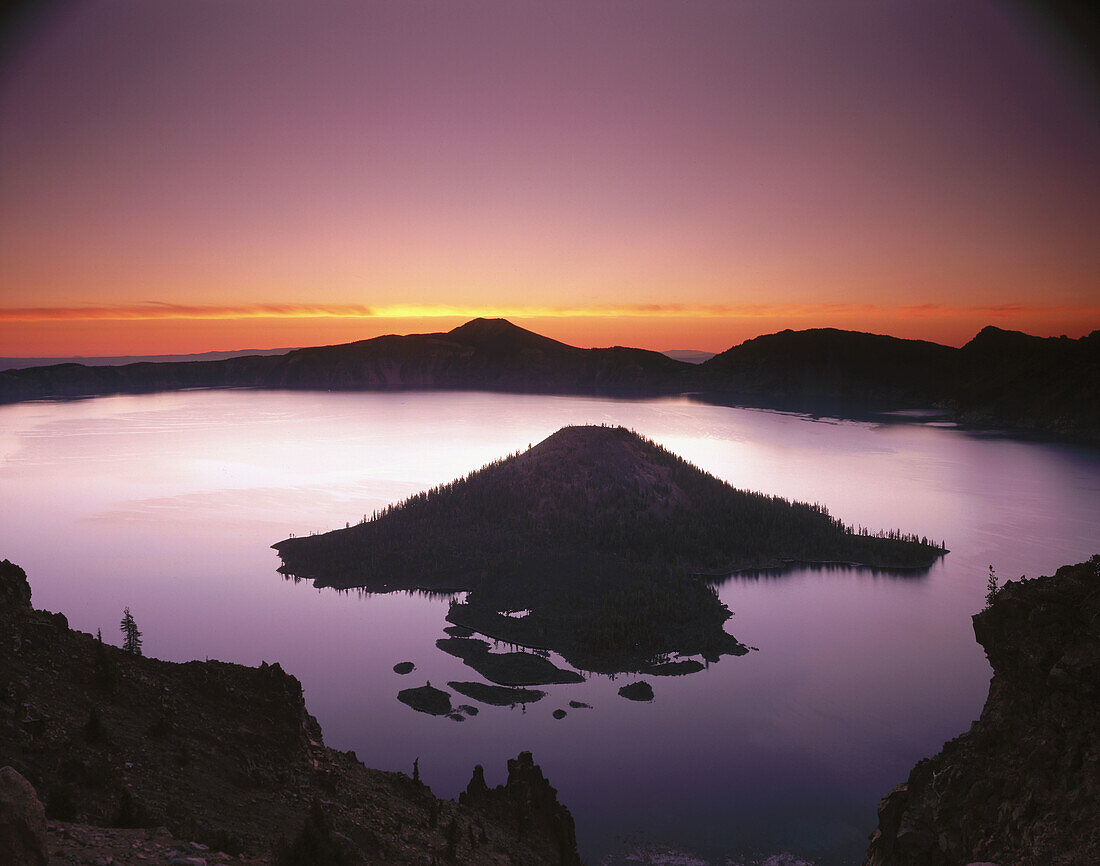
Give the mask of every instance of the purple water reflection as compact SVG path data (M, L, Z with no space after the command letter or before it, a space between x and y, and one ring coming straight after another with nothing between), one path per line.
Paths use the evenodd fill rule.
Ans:
M984 701L989 672L968 620L982 605L988 563L1004 577L1040 574L1093 554L1100 523L1100 460L1094 450L976 437L953 430L916 425L816 422L795 416L670 400L641 402L481 394L331 394L211 391L0 407L0 554L27 568L36 606L65 611L74 627L115 639L122 607L131 606L150 654L174 660L215 657L251 664L276 660L300 678L331 745L356 751L369 765L409 771L414 757L437 794L455 796L477 762L485 765L491 784L501 780L505 758L530 748L576 816L582 851L592 863L638 834L718 856L787 850L827 863L857 863L880 796L904 777L914 762L966 728ZM539 440L567 423L605 423L630 426L737 486L823 503L846 521L876 528L898 527L946 541L953 552L922 577L896 577L850 569L798 569L785 574L735 577L719 588L734 614L727 630L760 651L723 661L694 676L652 680L657 698L641 705L617 697L623 678L550 688L550 696L524 709L486 707L462 724L415 713L394 699L401 687L478 678L461 662L433 648L445 625L446 601L404 595L359 597L281 580L271 543L290 534L327 530ZM391 666L406 659L418 664L415 673L398 677ZM570 698L592 704L591 710L568 709Z

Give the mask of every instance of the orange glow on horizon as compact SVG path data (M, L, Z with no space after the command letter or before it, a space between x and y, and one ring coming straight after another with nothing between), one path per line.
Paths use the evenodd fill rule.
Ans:
M143 304L63 307L0 307L0 322L198 319L234 320L249 319L360 319L515 318L530 319L553 318L749 318L857 316L942 319L963 316L986 316L1001 319L1019 319L1066 316L1100 319L1100 306L1042 305L1016 303L966 306L940 304L890 305L862 303L692 304L635 303L582 306L525 306L399 305L375 307L350 304L293 304L195 305L149 302Z
M444 332L475 317L502 318L546 336L581 347L623 345L656 350L689 349L718 352L756 336L781 330L832 327L961 345L987 324L1044 336L1081 336L1100 326L1100 306L1006 304L993 306L830 304L661 305L657 304L598 305L586 308L521 306L477 307L418 305L373 307L344 304L311 304L178 305L148 304L66 307L0 308L0 356L45 357L176 354L248 348L263 349L351 342L387 334Z

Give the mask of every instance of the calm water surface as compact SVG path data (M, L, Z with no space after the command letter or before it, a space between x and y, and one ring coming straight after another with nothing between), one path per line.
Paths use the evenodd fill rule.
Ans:
M990 669L972 635L970 615L982 607L987 565L1004 577L1043 574L1097 552L1100 523L1100 456L1094 450L976 436L934 426L840 422L671 400L637 402L470 393L334 394L233 391L200 391L0 407L0 554L28 570L36 606L65 612L74 627L117 640L121 610L128 604L144 633L146 653L168 659L218 658L249 664L277 661L300 678L330 746L354 750L367 765L410 772L414 758L437 795L455 797L481 762L491 785L503 781L505 759L529 748L576 817L582 853L592 864L645 843L671 844L719 862L749 863L783 851L823 864L858 863L881 795L903 779L913 763L968 727L984 701ZM631 676L556 687L526 710L488 707L462 723L415 713L394 697L404 687L479 677L433 645L445 624L446 600L405 595L359 596L283 581L270 544L289 535L342 527L374 509L459 476L574 423L617 423L633 428L736 486L825 504L844 521L944 538L952 552L926 575L901 577L850 569L798 569L779 575L731 578L719 590L734 615L726 630L759 650L683 678L653 678L655 701L633 704L615 693ZM555 721L551 713L572 699L592 704ZM404 678L391 669L404 659L418 666Z

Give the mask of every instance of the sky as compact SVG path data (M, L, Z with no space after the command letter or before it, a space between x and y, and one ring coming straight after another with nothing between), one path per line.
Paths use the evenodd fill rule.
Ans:
M0 356L46 356L162 353L328 344L392 333L444 331L477 315L499 316L572 344L718 350L784 328L841 327L961 345L987 323L1039 334L1080 336L1100 326L1100 86L1083 53L1030 6L1012 2L742 0L289 2L282 0L116 0L46 4L7 33L0 65Z

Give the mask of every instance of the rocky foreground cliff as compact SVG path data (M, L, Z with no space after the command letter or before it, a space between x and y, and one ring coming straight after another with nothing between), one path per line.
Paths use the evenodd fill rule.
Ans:
M907 780L884 797L879 807L879 822L863 866L959 866L979 861L1007 866L1065 866L1100 863L1100 555L1090 561L1060 568L1054 576L1006 583L988 608L974 617L975 636L985 650L994 672L983 713L968 732L948 742L937 756L918 762Z
M53 826L52 845L72 847L79 838L82 856L95 854L95 839L105 846L132 843L91 827L160 828L165 842L135 838L133 845L167 845L169 836L195 843L188 851L226 852L252 862L317 863L429 864L450 862L546 866L578 863L572 818L527 752L509 762L507 783L489 790L480 766L462 803L440 800L420 781L401 773L367 769L354 755L325 747L317 722L307 712L299 682L275 664L253 668L213 661L176 664L130 654L70 628L64 616L32 609L30 588L22 568L0 560L0 767L9 766L33 785ZM0 843L4 842L4 815L0 815ZM196 859L224 863L208 853Z

